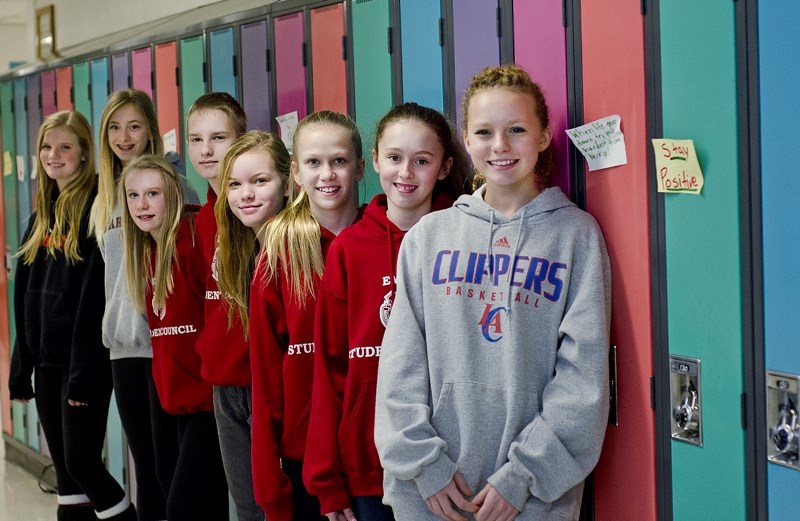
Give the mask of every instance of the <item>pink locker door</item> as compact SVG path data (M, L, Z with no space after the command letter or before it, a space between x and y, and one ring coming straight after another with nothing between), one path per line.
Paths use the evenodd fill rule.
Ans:
M175 132L176 143L180 144L180 118L179 95L177 80L177 47L175 41L155 45L155 80L157 97L156 107L161 135L171 131Z
M131 66L132 88L145 92L153 100L152 75L153 71L152 54L151 46L142 48L131 51Z
M290 14L274 18L275 66L277 105L276 117L295 111L298 113L298 119L302 119L307 114L306 65L304 29L304 16L302 12Z

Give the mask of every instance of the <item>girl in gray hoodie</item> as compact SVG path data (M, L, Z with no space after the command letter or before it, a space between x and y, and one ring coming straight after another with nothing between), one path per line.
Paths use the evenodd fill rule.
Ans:
M375 440L385 473L384 496L398 520L578 520L584 480L599 459L608 411L608 353L610 314L610 268L604 241L595 219L575 206L558 187L546 188L550 166L549 111L539 88L521 67L508 65L485 69L474 78L464 97L464 141L480 179L486 182L475 194L460 197L453 208L424 216L407 234L400 249L396 298L383 341L378 373Z

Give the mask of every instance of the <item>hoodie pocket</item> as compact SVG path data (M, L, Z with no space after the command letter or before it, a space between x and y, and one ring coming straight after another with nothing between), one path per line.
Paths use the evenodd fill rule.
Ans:
M507 461L510 445L519 434L538 414L539 402L537 392L533 389L494 386L473 382L452 382L443 384L431 418L431 423L436 432L447 444L446 452L456 463L470 486L475 490L482 488L487 478Z
M381 468L374 439L376 388L376 382L366 382L359 387L357 396L352 408L346 408L343 412L343 423L339 438L339 445L343 466L348 473L380 470Z
M38 350L42 363L61 365L68 362L71 350L72 330L72 313L61 292L40 291L26 293L24 301L25 309L25 335L31 348L34 352Z

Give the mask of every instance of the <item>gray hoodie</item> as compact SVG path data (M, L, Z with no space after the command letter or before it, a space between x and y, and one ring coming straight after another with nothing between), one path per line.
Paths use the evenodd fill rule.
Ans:
M121 220L121 210L127 211L127 208L121 209L117 206L112 214L111 222L103 237L100 247L105 263L105 285L106 303L102 325L103 344L110 349L110 360L141 357L153 358L147 316L134 308L128 289L124 261L124 247ZM183 166L178 155L169 152L166 157L181 174L180 178L185 204L199 204L197 193L182 174Z
M608 359L611 287L609 263L603 236L595 220L568 200L559 188L549 188L508 219L485 203L480 192L460 197L453 208L429 214L407 233L400 250L397 293L382 345L377 388L375 440L385 473L385 497L399 519L435 519L422 502L444 487L459 470L475 494L489 483L520 512L519 520L578 520L583 482L599 458L608 416Z

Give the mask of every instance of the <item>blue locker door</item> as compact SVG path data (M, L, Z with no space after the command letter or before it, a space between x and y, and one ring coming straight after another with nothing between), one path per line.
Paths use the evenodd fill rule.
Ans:
M456 108L457 125L460 130L463 121L462 100L464 92L474 75L485 67L500 65L500 42L496 32L497 9L497 1L489 0L453 0L453 44L455 91L454 95Z
M235 52L234 29L231 27L211 32L209 36L209 48L211 76L210 81L211 87L211 91L218 92L226 92L235 98L238 98L237 90L238 72L235 63L236 58Z
M129 87L130 76L128 55L127 51L119 54L112 55L111 59L112 65L112 90L115 91L126 89Z
M247 115L248 123L248 130L256 129L269 130L273 127L271 107L271 96L269 78L269 70L267 20L261 20L240 26L242 105Z
M98 131L103 110L105 106L109 92L109 85L108 62L107 58L99 58L91 62L91 82L90 84L91 92L92 114L93 118L91 122L93 128L96 154L99 148L99 138Z
M31 213L31 188L29 184L31 161L29 155L27 111L25 105L27 87L25 78L14 79L13 86L14 94L13 98L14 114L14 134L16 138L16 146L14 158L17 182L17 204L19 211L19 225L18 232L21 239L27 227ZM27 403L27 445L36 451L40 451L40 445L37 413L33 403Z
M800 80L800 41L786 36L795 33L795 21L800 14L800 4L790 0L758 2L758 37L759 45L762 214L765 366L767 370L800 375L800 344L796 341L800 336L800 301L796 298L800 288L800 278L789 275L795 271L800 253L800 229L797 225L797 203L800 199L800 179L796 174L794 166L800 156L794 143L796 122L800 114L800 101L797 97L797 85ZM800 471L770 462L767 466L769 520L790 519L798 515L794 499L800 487ZM767 430L771 425L759 426Z
M432 0L403 0L400 4L400 15L403 100L415 102L442 111L444 110L444 97L442 48L440 44L439 23L442 15L440 2Z

